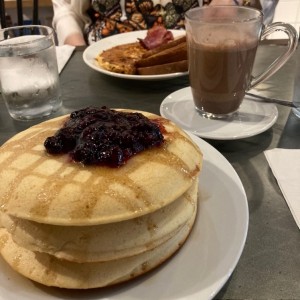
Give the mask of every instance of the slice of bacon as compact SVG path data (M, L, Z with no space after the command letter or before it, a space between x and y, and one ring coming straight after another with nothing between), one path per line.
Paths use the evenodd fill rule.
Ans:
M174 40L174 37L171 31L168 31L165 27L161 26L155 26L147 31L147 36L143 39L139 39L140 42L142 46L146 49L150 50L160 46L163 44L167 43L170 41Z

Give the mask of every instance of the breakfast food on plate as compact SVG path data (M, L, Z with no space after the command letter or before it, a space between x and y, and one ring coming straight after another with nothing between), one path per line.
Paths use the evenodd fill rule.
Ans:
M141 75L150 75L171 73L178 72L182 72L186 71L188 67L187 60L187 48L185 36L183 38L179 38L170 43L162 45L162 46L151 51L151 53L146 52L141 59L137 60L135 65L137 69L137 73Z
M174 38L172 32L166 29L165 27L161 26L155 26L153 27L147 31L146 37L143 39L139 39L140 42L144 48L149 50L154 49L173 40L174 40Z
M84 289L107 286L128 280L146 272L159 265L177 251L189 235L197 213L198 175L201 169L202 159L201 152L188 135L170 121L151 113L126 110L111 110L103 106L102 108L87 108L74 112L69 116L59 117L36 125L18 134L4 144L0 149L0 223L1 255L13 269L26 277L45 285L66 288Z
M187 52L186 39L185 35L175 38L173 36L172 32L167 30L164 27L158 26L148 30L146 37L138 42L115 46L100 53L96 58L98 65L111 72L134 75L154 75L180 72L184 72L188 70L187 57Z
M136 43L132 43L121 45L116 46L104 51L97 56L97 61L100 66L107 70L115 73L128 74L136 74L136 70L135 63L138 60L142 58L143 54L147 51L139 42L134 42Z
M140 75L154 75L167 74L180 72L184 72L186 71L188 67L187 60L182 60L182 61L166 63L150 66L137 68L137 73Z
M124 221L98 225L86 226L60 226L40 223L3 214L1 216L1 222L9 231L12 235L15 242L25 248L34 251L44 252L60 258L78 262L92 262L114 260L138 254L154 248L172 237L182 228L195 212L195 203L190 199L195 199L197 191L197 185L193 184L191 188L176 200L170 204L152 213L136 218ZM149 228L149 224L155 224L154 228ZM161 228L161 230L156 230L156 228Z
M181 44L186 44L186 36L184 35L182 35L166 43L161 44L161 45L151 49L151 50L146 51L142 56L143 60L144 59L151 56L156 55L165 50L176 47Z

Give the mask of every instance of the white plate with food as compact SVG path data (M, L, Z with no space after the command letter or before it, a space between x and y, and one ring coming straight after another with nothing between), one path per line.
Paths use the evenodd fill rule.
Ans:
M192 135L193 139L203 152L203 168L199 177L199 209L196 221L190 236L180 250L170 259L154 270L129 282L107 288L86 290L71 290L46 287L25 278L13 271L1 258L0 263L0 300L15 300L20 299L27 300L74 299L94 300L99 299L155 299L159 300L184 299L189 300L212 299L227 281L237 264L245 243L248 227L248 208L246 195L242 184L237 174L229 162L214 148L202 139ZM18 257L16 257L16 267L18 263Z
M176 91L165 98L161 104L160 109L160 114L164 117L171 120L182 128L202 138L220 140L232 140L250 137L263 132L271 128L278 118L278 111L275 104L258 102L245 98L242 103L238 112L231 118L227 120L223 120L209 119L201 116L195 109L190 86Z
M144 39L147 34L147 30L142 30L140 31L136 31L125 33L119 34L105 38L87 47L83 54L83 59L86 64L93 69L101 73L114 77L129 79L142 80L153 80L170 79L186 75L189 73L187 72L178 72L166 74L154 75L139 75L123 74L109 71L100 66L95 58L102 52L116 46L126 44L133 43L138 41L138 39ZM185 35L185 30L170 30L175 38Z

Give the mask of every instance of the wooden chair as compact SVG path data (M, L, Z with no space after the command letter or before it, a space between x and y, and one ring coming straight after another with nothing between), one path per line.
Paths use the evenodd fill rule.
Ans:
M17 25L19 25L19 26L24 24L23 15L23 5L22 0L16 0L17 8ZM6 0L0 0L0 14L1 26L2 28L6 28L7 27L6 20L5 1ZM33 4L32 3L33 10L32 24L36 25L38 24L38 0L32 0Z

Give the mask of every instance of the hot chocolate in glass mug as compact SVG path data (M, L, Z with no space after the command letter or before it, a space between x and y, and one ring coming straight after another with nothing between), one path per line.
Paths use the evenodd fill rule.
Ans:
M206 6L193 9L186 13L186 28L189 68L189 77L193 98L197 111L203 116L209 118L228 118L238 111L246 92L275 73L278 69L282 67L295 51L297 46L298 35L293 26L280 22L272 24L264 28L263 21L263 14L258 10L253 8L238 6ZM262 73L255 77L251 75L256 53L259 42L275 31L282 31L287 34L289 41L286 52L280 56Z

